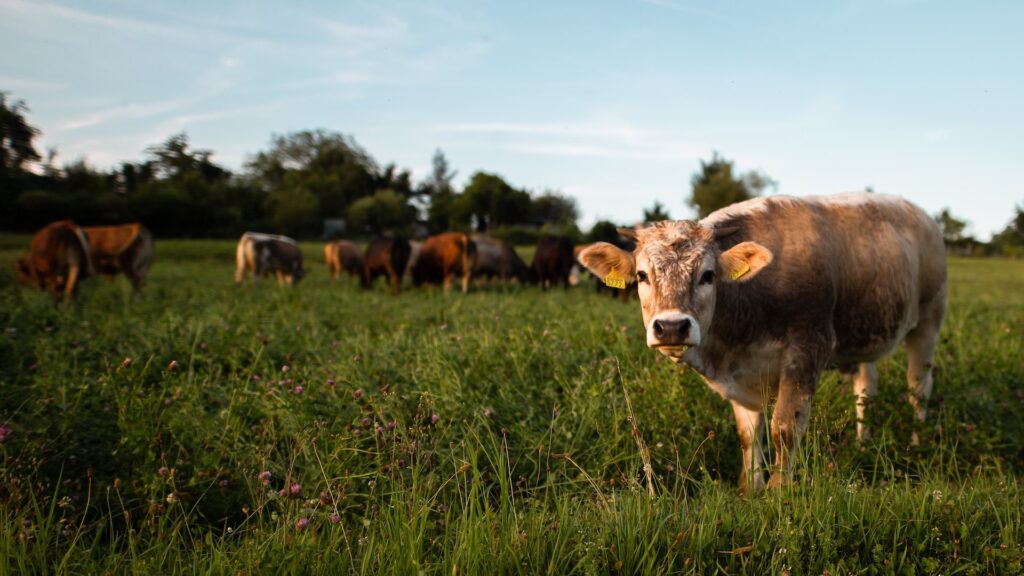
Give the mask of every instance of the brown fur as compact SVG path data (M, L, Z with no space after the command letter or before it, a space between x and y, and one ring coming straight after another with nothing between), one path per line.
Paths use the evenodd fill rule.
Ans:
M562 236L547 236L538 241L531 267L532 276L541 286L544 290L557 283L562 283L564 288L568 288L570 284L570 275L575 262L573 242L569 238Z
M346 272L350 278L362 276L364 265L363 255L358 246L353 242L346 240L339 240L325 245L324 250L327 267L332 279L338 279L342 272Z
M57 300L72 297L76 293L79 280L95 274L89 255L87 239L79 227L71 220L62 220L48 225L39 230L32 238L28 255L19 259L17 269L19 282L24 285L34 284L47 291Z
M138 222L124 225L88 227L81 228L88 238L91 257L97 272L109 276L124 273L131 283L135 293L139 294L153 257L153 243L152 234Z
M460 278L462 293L468 292L469 282L476 259L476 245L465 233L449 232L427 238L422 244L418 258L412 270L412 277L414 285L418 286L425 283L443 284L445 292L450 289L453 275Z
M812 399L821 372L831 366L857 372L858 414L862 416L864 400L873 392L877 373L872 364L905 340L908 351L911 401L922 421L932 384L931 361L945 308L946 274L943 240L934 222L922 210L898 198L875 195L844 195L804 199L777 197L759 199L719 211L699 222L665 222L637 231L638 247L632 254L601 244L584 251L579 258L600 276L615 267L646 278L639 288L649 344L676 361L685 361L701 373L709 385L733 403L744 451L744 487L755 491L764 484L751 443L761 436L749 426L762 427L764 406L774 399L771 435L777 454L770 487L790 481L792 455L805 429ZM684 334L658 335L657 319L686 327ZM858 424L858 437L866 437L867 429ZM716 274L711 282L700 282L710 273Z
M403 237L379 237L372 240L365 251L362 284L364 288L370 288L374 280L380 276L386 276L392 288L392 292L397 295L400 290L402 278L409 260L411 251L410 243Z
M473 268L473 278L485 278L489 281L496 277L505 285L512 279L517 279L521 284L525 284L527 277L527 267L513 247L505 241L494 239L483 235L475 234L472 238L476 245L476 262Z

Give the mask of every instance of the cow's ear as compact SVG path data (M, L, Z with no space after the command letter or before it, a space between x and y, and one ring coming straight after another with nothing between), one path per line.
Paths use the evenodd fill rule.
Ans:
M581 263L603 281L610 272L614 271L629 282L635 274L635 262L632 254L611 244L603 242L598 242L581 251L578 258Z
M738 244L720 255L718 263L722 277L728 281L745 282L751 279L772 262L773 258L771 251L756 242L747 241Z

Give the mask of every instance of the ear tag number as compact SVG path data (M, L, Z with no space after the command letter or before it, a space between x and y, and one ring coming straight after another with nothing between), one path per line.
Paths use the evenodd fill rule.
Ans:
M604 281L605 285L612 288L622 289L626 289L626 278L619 274L615 268L611 268L613 269L605 276Z
M742 267L737 269L732 272L731 277L732 280L736 280L742 277L747 274L750 270L749 264L743 261Z

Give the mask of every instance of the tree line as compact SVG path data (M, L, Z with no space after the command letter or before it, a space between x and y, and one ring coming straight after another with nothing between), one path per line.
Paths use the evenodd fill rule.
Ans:
M497 174L477 170L460 191L454 183L456 173L441 150L434 152L430 174L416 184L409 170L391 164L381 165L349 135L319 129L272 136L267 148L250 157L237 173L213 161L213 151L195 148L183 132L145 150L144 160L101 170L81 159L58 167L54 148L40 155L34 141L42 132L27 120L28 105L0 91L0 228L28 232L52 221L70 217L82 223L97 224L142 221L161 237L234 237L246 230L276 232L300 238L367 237L389 231L417 237L449 230L482 231L517 244L531 244L544 234L563 234L578 242L616 239L616 226L635 222L598 221L585 233L578 228L579 210L575 199L554 190L532 191L514 186ZM716 153L692 175L687 203L701 218L719 208L760 195L777 185L768 175L757 171L738 173L733 162ZM963 234L968 224L945 210L936 216L949 245L959 252L977 254L1024 254L1024 207L1016 207L1012 221L987 244ZM642 213L644 223L671 218L668 208L658 202Z

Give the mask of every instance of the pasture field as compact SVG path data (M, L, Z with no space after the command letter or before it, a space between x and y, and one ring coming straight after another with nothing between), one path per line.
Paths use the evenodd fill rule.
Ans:
M390 296L382 281L372 292L328 281L319 243L304 244L310 274L295 290L233 285L233 241L156 241L156 259L141 301L132 301L127 280L89 280L75 303L56 307L42 292L17 287L10 263L29 242L25 236L1 236L0 249L0 573L427 574L640 574L659 573L802 574L1016 574L1024 568L1024 261L951 260L951 301L937 358L936 387L918 447L907 446L915 426L907 404L903 353L880 364L880 393L868 412L874 438L862 446L856 442L851 388L829 373L820 385L794 486L745 500L738 497L739 449L730 408L691 372L672 365L644 346L638 305L595 294L591 289L481 288L466 296L422 290ZM653 484L640 472L649 454Z

